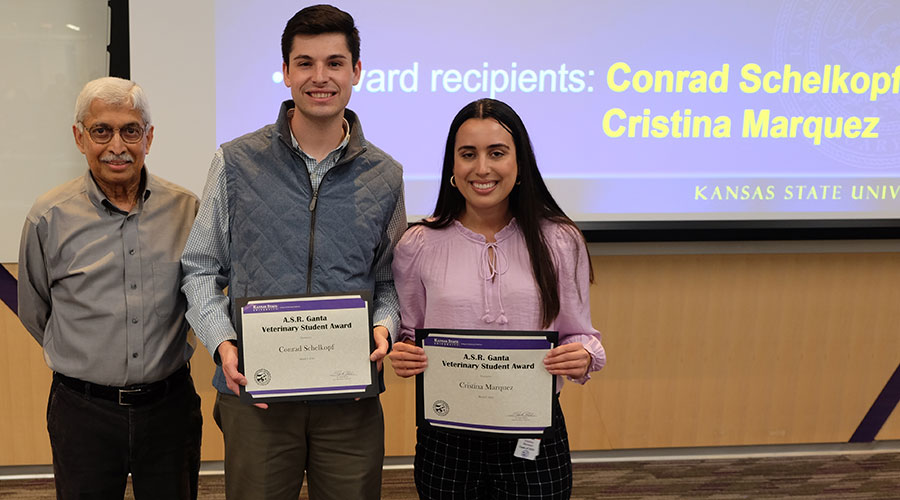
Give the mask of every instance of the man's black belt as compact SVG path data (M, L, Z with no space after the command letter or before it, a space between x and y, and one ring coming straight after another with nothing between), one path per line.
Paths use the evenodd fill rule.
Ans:
M100 385L74 378L58 373L54 373L53 377L67 387L88 397L108 400L123 406L137 406L149 404L159 401L176 389L180 388L187 379L190 372L187 364L185 365L171 375L160 381L144 384L136 384L120 387Z

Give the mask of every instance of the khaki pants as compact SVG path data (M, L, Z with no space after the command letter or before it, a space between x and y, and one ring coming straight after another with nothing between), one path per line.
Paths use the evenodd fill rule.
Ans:
M266 410L240 402L237 396L219 393L214 412L215 420L224 434L226 496L228 500L296 500L299 496L305 472L311 500L379 499L384 451L383 411L378 397L334 403L287 402L270 404Z

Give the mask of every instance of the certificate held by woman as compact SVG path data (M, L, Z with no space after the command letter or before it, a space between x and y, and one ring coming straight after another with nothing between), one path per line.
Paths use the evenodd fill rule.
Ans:
M429 369L417 376L417 425L430 425L456 431L517 436L541 436L552 423L552 406L556 382L555 377L545 369L542 361L557 342L558 332L538 331L514 331L419 329L416 333L416 343L423 348L429 360Z

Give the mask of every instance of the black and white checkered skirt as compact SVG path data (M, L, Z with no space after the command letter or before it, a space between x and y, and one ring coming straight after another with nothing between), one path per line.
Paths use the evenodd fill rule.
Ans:
M517 445L517 438L486 437L450 432L427 426L418 428L414 473L417 490L421 499L570 499L572 484L572 467L565 422L557 397L554 401L552 437L542 439L536 460L527 460L513 455Z

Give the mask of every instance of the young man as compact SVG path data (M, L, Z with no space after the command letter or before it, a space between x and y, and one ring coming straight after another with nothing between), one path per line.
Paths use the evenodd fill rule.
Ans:
M73 131L76 144L90 166L84 176L57 187L38 199L27 216L20 246L18 290L19 318L43 348L44 356L53 372L47 415L58 498L123 498L130 472L136 499L196 499L200 456L201 412L187 363L194 350L186 341L185 299L179 291L182 276L179 259L199 204L194 194L148 173L143 163L153 139L148 102L140 86L129 80L103 78L87 83L77 99Z
M374 293L374 349L370 357L380 368L398 324L398 307L391 272L392 250L406 226L401 165L364 138L358 117L346 107L361 70L358 32L350 15L331 6L319 5L300 10L287 23L282 38L283 74L292 99L282 103L275 123L223 145L214 155L201 208L182 257L185 274L183 289L189 300L188 319L219 365L213 383L219 391L214 414L225 438L226 493L229 499L297 499L306 471L311 499L379 498L384 450L382 409L378 398L332 400L323 402L283 402L254 406L242 404L236 395L247 380L238 370L233 297L295 295L370 290ZM222 293L228 285L230 298Z

